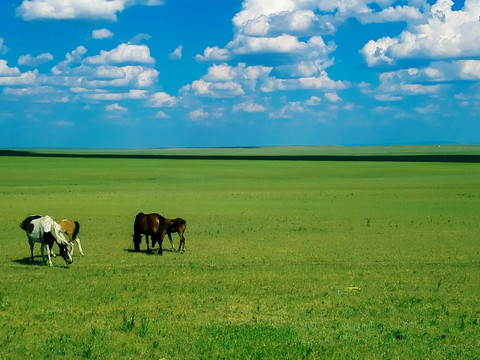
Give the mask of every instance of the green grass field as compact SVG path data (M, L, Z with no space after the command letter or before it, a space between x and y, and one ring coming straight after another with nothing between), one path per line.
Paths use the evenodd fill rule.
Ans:
M134 159L4 156L0 158L0 272L0 358L91 359L305 359L480 359L480 163L340 162L246 160ZM76 250L73 264L67 267L61 256L54 259L52 269L42 263L39 244L35 248L35 262L31 264L27 238L18 225L27 215L36 213L80 221L84 258ZM134 216L139 212L158 212L167 217L184 217L187 221L185 254L170 252L168 240L164 241L164 254L133 252L132 236ZM365 154L431 153L435 152L480 154L479 147L427 148L362 149ZM288 149L211 150L223 154L289 154ZM290 151L302 154L345 153L344 149L297 148ZM209 154L208 150L187 150L189 154L198 152Z

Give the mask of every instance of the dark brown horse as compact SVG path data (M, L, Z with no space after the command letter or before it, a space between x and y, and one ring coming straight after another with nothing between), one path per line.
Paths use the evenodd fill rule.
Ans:
M173 251L175 251L171 235L173 233L178 233L180 237L180 243L178 249L179 252L183 253L185 250L185 241L184 232L186 229L186 220L179 218L173 219L165 219L166 229L166 234L168 235L170 242ZM152 249L155 245L155 241L152 237Z
M140 251L140 246L142 235L146 235L147 250L150 251L150 248L148 238L150 236L152 240L152 244L159 242L159 254L163 253L162 245L164 237L166 233L166 225L165 218L157 213L145 214L141 212L137 214L135 220L134 225L134 229L133 240L135 251Z

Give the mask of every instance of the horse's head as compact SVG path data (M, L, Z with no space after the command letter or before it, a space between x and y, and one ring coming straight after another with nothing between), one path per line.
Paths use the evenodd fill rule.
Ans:
M140 245L142 237L143 236L139 233L134 233L136 234L132 234L133 240L135 251L140 251Z
M60 254L63 258L67 264L69 264L73 263L72 253L73 251L73 245L69 243L61 243L63 244L58 243L59 248L60 250Z

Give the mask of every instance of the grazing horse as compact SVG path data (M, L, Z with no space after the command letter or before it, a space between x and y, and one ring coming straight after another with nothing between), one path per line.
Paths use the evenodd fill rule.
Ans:
M185 249L185 241L184 232L186 229L186 220L179 218L173 219L165 219L166 227L166 234L168 235L170 242L173 251L175 251L171 235L173 233L178 233L180 238L180 243L178 249L179 252L184 253ZM155 245L155 241L156 240L152 239L152 249Z
M23 220L20 226L26 233L29 241L31 253L31 261L34 262L33 251L34 243L37 242L41 244L41 252L43 260L45 261L45 248L47 251L48 261L48 265L52 267L52 263L50 255L51 249L51 244L56 242L60 250L61 255L67 264L71 264L73 260L71 255L73 246L70 243L65 236L59 224L54 221L50 216L32 215Z
M152 239L152 243L156 243L158 241L160 245L159 250L159 254L163 254L162 246L164 235L165 237L166 229L165 218L157 213L145 214L142 212L137 214L135 220L134 225L134 229L133 240L135 251L140 251L140 246L142 234L146 236L147 250L150 251L150 248L148 240L149 235Z
M59 222L59 224L63 232L67 234L70 241L73 245L75 241L78 245L79 250L82 256L84 255L83 251L78 234L80 229L80 225L77 221L73 221L68 219L65 219ZM73 254L73 246L72 248L72 256Z

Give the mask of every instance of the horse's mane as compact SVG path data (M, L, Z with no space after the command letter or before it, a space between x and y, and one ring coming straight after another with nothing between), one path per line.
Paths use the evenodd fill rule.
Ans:
M20 228L25 231L27 230L27 228L31 221L43 217L40 215L31 215L24 219L20 225Z

